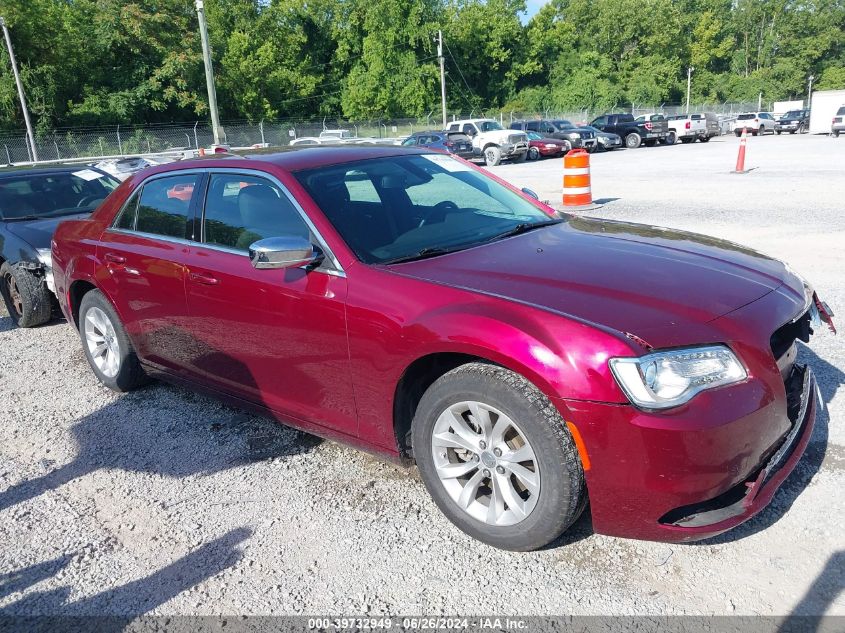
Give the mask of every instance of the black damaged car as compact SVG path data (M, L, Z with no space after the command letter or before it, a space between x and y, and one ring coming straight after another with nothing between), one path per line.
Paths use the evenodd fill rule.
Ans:
M47 167L8 168L0 170L0 295L13 322L20 327L34 327L50 320L54 304L51 258L51 240L57 226L63 220L87 216L121 183L105 172L92 167L78 166Z

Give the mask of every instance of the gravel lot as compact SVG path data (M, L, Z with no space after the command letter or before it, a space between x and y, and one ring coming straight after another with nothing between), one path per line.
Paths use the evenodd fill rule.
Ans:
M11 614L408 614L503 613L536 614L845 614L845 429L845 354L841 338L820 336L801 354L814 365L828 409L821 414L808 454L766 512L730 534L698 545L666 545L593 535L587 516L556 546L530 555L497 551L465 537L439 514L414 471L406 472L361 453L293 431L182 390L158 384L122 397L100 387L85 362L77 335L64 321L33 330L14 330L6 313L0 313L0 377L4 401L0 432L0 613ZM810 279L835 311L845 315L845 169L845 140L814 136L749 138L747 175L732 175L738 139L726 136L705 144L626 150L592 156L593 194L606 203L590 214L699 231L744 243L783 258ZM495 173L558 202L561 178L560 160L495 167Z

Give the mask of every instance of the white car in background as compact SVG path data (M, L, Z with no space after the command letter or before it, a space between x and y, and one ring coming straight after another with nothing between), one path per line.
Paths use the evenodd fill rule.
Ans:
M113 159L106 159L95 164L92 166L113 176L121 181L125 180L130 176L139 171L148 167L169 163L177 160L177 157L171 156L146 156L142 157L132 157Z
M746 129L752 136L763 135L768 133L775 134L776 121L773 115L768 112L751 112L749 113L743 113L738 115L734 123L734 132L737 137L741 136L743 129Z

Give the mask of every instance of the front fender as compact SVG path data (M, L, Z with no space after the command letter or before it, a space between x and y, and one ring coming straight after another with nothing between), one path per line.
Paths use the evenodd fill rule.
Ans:
M385 447L394 446L392 422L396 388L406 371L415 361L433 354L463 354L493 362L522 375L550 398L610 402L628 402L611 375L607 362L608 357L637 355L643 352L623 335L542 309L509 300L415 279L381 269L357 265L348 270L350 280L347 309L351 370L359 416L359 433L363 438Z

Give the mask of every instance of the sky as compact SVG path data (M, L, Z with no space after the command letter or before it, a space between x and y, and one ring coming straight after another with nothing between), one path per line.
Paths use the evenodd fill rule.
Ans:
M526 4L527 8L526 14L522 18L523 23L527 23L530 18L537 13L542 6L548 2L548 0L527 0Z

